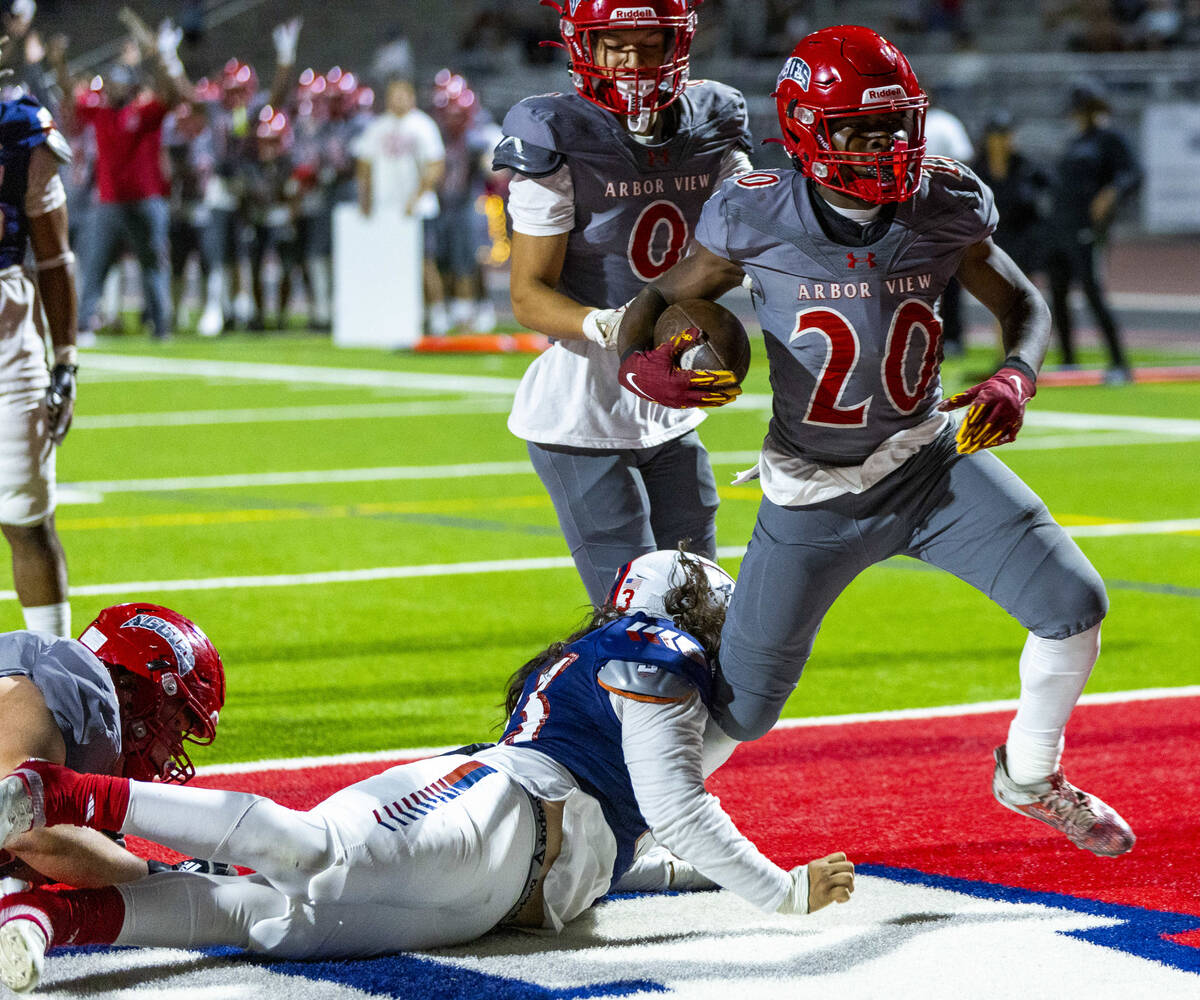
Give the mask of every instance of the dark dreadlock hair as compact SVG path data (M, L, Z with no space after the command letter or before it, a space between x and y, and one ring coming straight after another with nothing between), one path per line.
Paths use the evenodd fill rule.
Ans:
M727 610L709 584L704 566L680 548L681 564L687 575L664 595L664 605L675 625L696 639L708 655L711 664L715 664L719 652L721 631ZM519 703L522 692L529 677L561 659L567 647L588 634L619 618L628 617L629 612L618 610L610 601L593 610L587 619L569 636L548 646L515 671L508 681L505 700L506 719L511 715Z

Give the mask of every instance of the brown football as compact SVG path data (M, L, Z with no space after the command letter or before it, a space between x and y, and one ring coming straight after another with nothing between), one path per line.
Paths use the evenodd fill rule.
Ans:
M657 320L654 330L654 340L656 346L668 341L681 331L693 327L701 330L700 343L684 352L677 362L679 368L691 370L722 369L733 371L739 384L748 372L751 354L749 341L745 328L733 313L717 303L704 299L689 299L671 305Z

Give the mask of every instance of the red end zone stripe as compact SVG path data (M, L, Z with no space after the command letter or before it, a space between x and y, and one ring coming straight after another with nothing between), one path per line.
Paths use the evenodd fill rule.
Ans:
M1119 859L1101 858L1076 848L1048 828L1000 807L990 795L991 749L1004 739L1011 713L780 729L756 743L743 745L708 784L743 830L774 860L786 867L841 849L855 860L1120 904L1200 916L1200 855L1195 848L1200 781L1195 764L1200 738L1200 697L1077 707L1067 733L1066 774L1075 784L1102 797L1123 814L1139 837L1133 851ZM292 808L307 809L337 789L385 769L400 760L199 777L194 784L263 793ZM166 858L170 853L142 842L143 853Z
M1195 849L1200 782L1195 765L1200 729L1200 697L1077 707L1067 731L1065 770L1071 782L1101 797L1123 814L1139 838L1132 852L1118 859L1102 858L1078 849L1047 827L1000 807L990 795L991 749L1004 739L1011 713L778 730L762 741L742 747L708 784L746 833L773 859L786 866L842 849L855 860L1159 910L1200 915L1200 857Z

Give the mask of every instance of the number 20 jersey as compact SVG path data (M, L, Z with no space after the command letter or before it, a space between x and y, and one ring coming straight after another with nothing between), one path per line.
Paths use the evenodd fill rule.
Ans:
M940 327L936 303L969 247L989 237L998 220L991 192L966 166L944 158L928 158L919 192L896 207L892 223L877 241L862 247L842 245L825 235L807 180L798 171L758 171L726 181L704 208L695 238L714 254L738 264L752 280L751 295L766 343L773 395L770 441L784 453L831 465L855 465L865 461L885 439L926 419L940 399Z

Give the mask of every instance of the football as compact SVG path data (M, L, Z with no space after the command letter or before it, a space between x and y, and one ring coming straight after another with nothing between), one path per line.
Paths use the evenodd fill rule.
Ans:
M739 385L747 373L750 363L750 343L744 326L732 312L717 303L704 299L688 299L672 305L659 317L654 329L654 341L656 346L668 341L681 331L694 327L700 329L700 342L683 353L677 361L678 368L689 370L722 369L733 371Z

